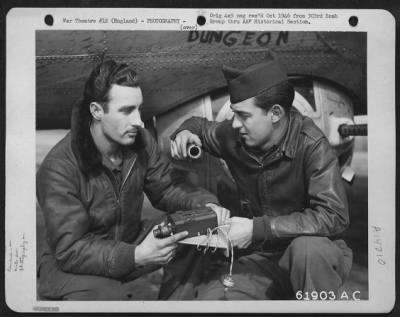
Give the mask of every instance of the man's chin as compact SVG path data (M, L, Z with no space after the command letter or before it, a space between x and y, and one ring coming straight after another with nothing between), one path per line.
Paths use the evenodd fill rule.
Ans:
M125 146L129 146L134 144L136 139L136 137L128 137L130 138L125 138L121 144L121 145Z
M256 144L255 144L252 142L248 140L242 139L242 143L245 147L246 148L250 150L256 150L260 147Z
M243 144L247 147L251 148L255 146L254 145L248 138L244 137L242 137L241 140Z

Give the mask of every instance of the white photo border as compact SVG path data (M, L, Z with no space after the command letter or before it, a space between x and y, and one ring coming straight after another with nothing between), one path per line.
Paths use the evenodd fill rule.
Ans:
M6 171L5 260L5 280L6 302L10 309L20 312L34 312L36 307L47 307L49 311L70 312L222 312L226 313L253 312L278 313L301 312L306 313L325 312L370 313L391 311L395 302L395 173L396 166L395 151L396 147L395 132L395 19L388 11L363 9L268 9L269 12L307 13L311 12L337 14L337 19L321 19L310 24L263 25L263 30L276 31L352 31L367 32L367 90L369 123L368 150L368 186L369 274L369 299L365 301L283 301L260 301L214 302L133 301L129 302L50 302L38 301L36 295L36 237L35 214L36 203L35 172L35 137L36 123L35 31L40 30L187 30L196 26L198 16L210 17L210 13L240 13L243 9L214 9L94 8L14 8L7 14L6 23ZM186 23L180 24L143 23L133 24L90 24L62 23L63 19L90 18L97 19L111 14L120 17L132 17L166 19L185 18ZM215 26L206 23L201 30L231 30L250 31L259 30L259 25L250 24L222 25ZM12 257L9 249L11 245L26 253L23 258L24 270L7 270ZM379 227L381 247L384 253L384 264L377 255L376 242L373 237L374 227ZM44 16L52 14L55 24L48 27L44 22ZM357 28L348 24L350 16L358 16ZM246 9L246 13L264 11L267 9Z

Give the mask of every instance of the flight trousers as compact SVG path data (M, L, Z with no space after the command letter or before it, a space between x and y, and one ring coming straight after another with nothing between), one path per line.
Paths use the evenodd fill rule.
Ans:
M159 285L149 285L149 294L145 294L145 290L143 286L146 281L139 278L160 269L161 265L149 265L139 269L135 270L130 274L119 280L102 276L82 274L76 274L62 271L57 264L53 255L48 252L41 257L38 273L38 298L42 300L70 300L74 301L85 300L89 301L92 300L144 300L149 299L148 296L154 296L150 299L157 299ZM156 218L143 220L141 224L142 230L136 241L140 243L155 225L160 223L164 219L164 215Z
M186 263L190 268L190 273L186 275L173 292L170 292L173 275L177 272L172 265L165 268L164 281L160 293L160 299L177 300L273 300L296 299L296 293L301 291L302 297L307 291L309 296L314 290L319 294L324 291L328 294L335 294L347 278L350 272L352 264L352 251L342 239L333 241L326 237L302 236L294 239L285 250L274 252L253 251L249 253L237 251L233 265L232 274L233 287L226 287L223 282L224 278L229 274L230 264L229 259L224 259L205 254L198 257L190 263Z
M284 251L274 252L265 252L257 251L242 255L244 253L237 250L232 272L234 287L226 287L223 283L223 279L229 274L230 264L229 260L218 254L213 255L209 249L205 254L196 250L195 246L184 246L180 251L181 257L164 267L164 276L159 296L159 300L245 300L294 299L297 291L308 292L336 292L348 277L352 264L352 252L343 240L332 240L322 237L297 237ZM131 281L125 282L100 276L71 274L61 271L51 258L41 265L38 292L40 300L127 300L144 299L137 296L143 291L139 284L136 295ZM156 267L148 267L147 272L155 271ZM147 274L144 270L140 275Z
M41 265L39 276L38 295L38 300L56 300L79 301L93 301L98 300L105 301L112 300L116 301L133 300L146 300L150 299L157 300L157 289L153 290L152 288L158 288L160 285L144 285L144 283L150 283L147 279L143 280L139 278L160 268L159 266L149 266L137 273L136 276L126 280L118 280L106 277L93 275L75 274L64 272L60 270L54 260L50 258ZM152 296L152 298L146 298L146 291L148 296Z

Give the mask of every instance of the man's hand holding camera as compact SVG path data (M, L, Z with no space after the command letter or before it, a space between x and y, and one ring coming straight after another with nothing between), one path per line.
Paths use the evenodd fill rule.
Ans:
M230 226L228 234L229 239L234 247L242 248L246 248L250 245L252 241L253 227L253 220L248 218L240 217L232 217L225 222L225 224L229 224Z
M146 237L141 244L138 245L135 250L135 261L137 265L161 264L162 265L168 264L175 256L178 241L184 239L188 235L187 231L180 232L172 235L165 238L160 239L154 237L152 230ZM153 230L157 228L156 225Z
M212 209L217 215L218 226L220 226L226 224L226 221L229 220L230 216L230 211L227 209L221 206L219 206L215 204L209 203L210 204L206 204L206 206Z

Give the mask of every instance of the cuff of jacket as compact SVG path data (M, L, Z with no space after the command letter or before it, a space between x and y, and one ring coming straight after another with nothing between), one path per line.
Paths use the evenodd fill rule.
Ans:
M218 206L221 206L217 198L210 195L210 197L206 197L208 198L202 200L201 202L197 202L195 205L195 209L202 209L207 208L206 204L214 204Z
M171 141L175 140L177 134L182 131L184 130L188 130L188 129L180 127L179 127L171 134L170 139L171 140L173 140Z
M135 256L135 251L136 245L123 242L119 242L119 243L115 248L114 252L113 252L111 261L109 269L112 276L119 278L131 272L136 269Z
M192 133L197 134L195 130L196 130L197 125L193 126L194 122L196 122L197 121L193 121L193 117L186 120L174 131L170 137L171 140L173 140L177 137L175 136L182 131L187 130L191 132Z
M260 217L257 217L253 218L253 233L252 238L254 242L265 241L269 240L272 238L272 234L270 221L270 217L264 216Z

